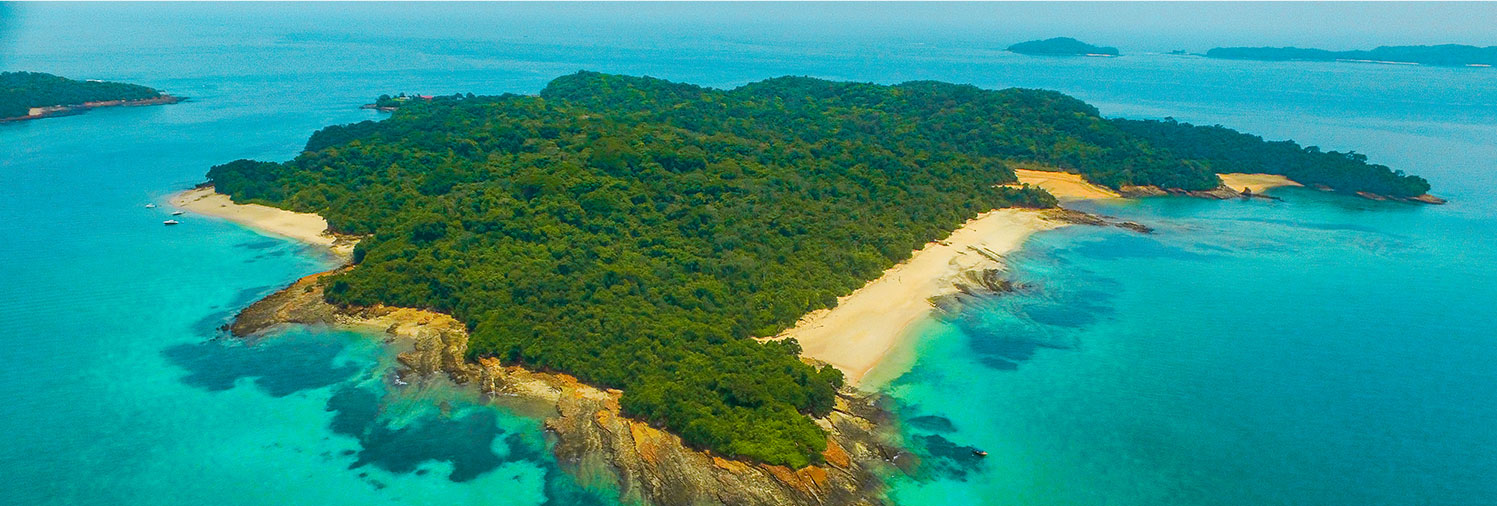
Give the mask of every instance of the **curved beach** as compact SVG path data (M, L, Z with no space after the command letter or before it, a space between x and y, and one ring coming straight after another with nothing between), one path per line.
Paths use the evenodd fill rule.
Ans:
M351 254L355 240L329 233L327 221L319 215L311 213L300 213L258 204L241 204L233 202L228 195L217 193L213 186L204 186L180 192L171 196L169 202L174 207L197 214L224 219L266 234L284 237L327 249L337 254L346 256Z
M969 221L944 240L929 243L905 261L885 271L883 275L850 294L839 299L836 307L808 313L794 327L779 334L774 339L796 338L805 356L828 363L843 371L847 382L855 385L899 347L914 326L932 313L931 298L955 291L953 282L960 273L978 269L1001 267L1001 256L1018 249L1032 233L1064 226L1064 222L1049 219L1047 210L1000 209L985 213Z

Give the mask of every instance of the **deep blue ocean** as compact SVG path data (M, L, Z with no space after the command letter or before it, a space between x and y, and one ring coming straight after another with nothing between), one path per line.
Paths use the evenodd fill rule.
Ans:
M553 77L581 69L645 75L725 88L784 74L887 83L918 79L1054 89L1085 99L1107 115L1220 124L1269 137L1357 152L1429 179L1446 207L1379 202L1295 188L1274 190L1282 203L1161 198L1076 206L1153 226L1154 235L1076 226L1036 235L1011 262L1014 277L1034 287L923 327L908 371L884 371L909 437L926 442L936 474L896 481L892 495L900 504L1089 505L1221 504L1497 504L1497 194L1497 70L1332 63L1233 62L1167 55L1157 39L1097 40L1124 50L1121 58L1035 58L1000 51L1023 31L899 27L898 19L863 30L815 23L735 23L754 6L703 7L562 5L370 5L0 4L0 68L147 84L192 99L170 106L94 110L88 114L0 126L0 466L0 504L579 504L613 502L608 490L585 490L557 468L538 421L486 404L471 391L434 381L396 389L392 346L359 334L299 329L249 343L215 338L236 309L331 262L313 250L212 219L187 216L180 227L163 227L165 196L201 181L209 166L241 158L288 160L319 127L381 117L357 107L382 93L534 93ZM965 445L988 450L987 459L970 458Z

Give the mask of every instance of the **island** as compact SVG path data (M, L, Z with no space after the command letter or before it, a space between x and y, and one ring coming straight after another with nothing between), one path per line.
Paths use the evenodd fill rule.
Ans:
M1064 55L1087 56L1119 56L1120 54L1117 48L1091 45L1070 37L1058 37L1049 39L1023 42L1009 46L1007 50L1015 53L1031 55Z
M236 160L209 169L208 183L173 200L178 206L247 223L277 221L286 235L308 237L346 256L347 265L302 280L246 308L228 329L249 336L284 323L345 325L388 332L415 342L399 359L411 374L444 374L502 398L518 397L550 405L545 426L557 436L557 459L577 475L604 476L630 499L683 505L707 496L728 504L872 503L881 500L881 475L922 472L871 395L854 387L913 319L975 294L1004 292L1000 258L1032 232L1074 223L1149 228L1061 209L1045 189L1020 183L1016 170L1046 168L1083 180L1103 194L1147 187L1169 193L1230 192L1216 172L1282 173L1354 191L1386 191L1390 197L1425 192L1429 184L1356 156L1272 142L1221 127L1103 118L1094 107L1059 92L1027 89L992 90L926 80L888 86L785 76L724 90L643 77L581 72L556 78L537 95L451 96L402 101L388 119L328 127L312 135L302 153L287 161Z
M81 113L93 108L119 106L139 106L177 103L183 99L146 86L94 80L78 81L50 74L33 72L2 72L0 76L0 122L26 120Z
M1490 67L1497 63L1497 46L1482 47L1469 45L1446 44L1442 45L1401 46L1383 46L1370 50L1337 51L1320 49L1289 47L1223 47L1209 50L1205 56L1213 58L1273 61L1336 61L1395 64L1416 64L1440 66Z

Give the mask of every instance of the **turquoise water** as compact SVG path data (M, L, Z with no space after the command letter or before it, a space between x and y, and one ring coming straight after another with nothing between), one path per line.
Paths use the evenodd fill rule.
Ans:
M1221 202L1165 198L1087 208L1155 226L1154 236L1078 227L1037 235L1014 262L1015 275L1035 286L1030 292L991 301L920 335L913 369L887 384L933 472L898 484L893 496L904 504L1465 504L1497 502L1497 350L1492 333L1497 295L1497 71L1343 64L1225 62L1149 54L1148 39L1103 41L1130 54L1118 59L1036 59L996 51L1023 32L885 22L865 30L767 19L729 24L700 6L683 18L667 7L536 6L0 5L0 68L139 82L193 98L172 106L108 110L0 127L0 357L4 364L0 502L17 504L608 503L607 491L585 491L557 470L538 422L482 404L470 391L437 382L394 389L392 349L366 335L298 329L248 344L214 338L235 309L329 263L314 251L213 220L188 216L181 227L161 227L167 209L142 207L199 181L208 166L237 158L289 159L318 127L379 117L356 106L383 92L534 92L554 76L584 68L727 86L788 74L883 82L923 79L1058 89L1097 104L1106 114L1218 123L1265 135L1367 153L1372 159L1427 176L1452 205L1421 208L1282 188L1283 202ZM979 461L964 446L990 451Z

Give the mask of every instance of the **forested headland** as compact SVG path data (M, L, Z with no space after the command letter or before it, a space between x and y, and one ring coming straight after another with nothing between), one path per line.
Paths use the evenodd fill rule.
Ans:
M808 312L829 306L928 242L947 236L966 220L996 207L1052 207L1056 200L1037 188L1002 187L1016 181L1009 162L1033 162L1075 171L1100 184L1206 189L1221 185L1213 170L1237 154L1238 143L1179 152L1143 124L1103 119L1095 108L1058 92L1023 89L992 90L928 81L889 86L784 76L725 91L657 79L582 72L555 79L537 96L455 96L403 101L389 119L326 128L310 137L304 152L288 162L234 161L209 170L212 183L239 202L254 202L323 215L337 232L367 236L355 250L356 267L324 281L330 302L357 305L384 304L437 310L455 315L471 329L470 353L538 369L566 372L594 385L621 388L625 413L672 430L688 442L723 455L797 467L820 461L826 438L809 417L828 414L842 377L838 370L801 363L794 341L760 343L751 337L774 335ZM1258 165L1275 168L1285 154L1264 154Z
M1265 173L1282 175L1294 181L1309 185L1322 185L1344 192L1364 192L1382 196L1406 198L1422 195L1429 191L1430 185L1424 178L1406 174L1383 165L1367 163L1367 156L1354 152L1323 151L1317 146L1303 147L1291 140L1273 141L1220 126L1198 126L1168 118L1162 121L1114 119L1113 123L1123 130L1141 138L1153 145L1202 164L1215 173Z
M166 96L157 90L145 86L123 83L96 81L78 81L50 74L33 72L2 72L0 76L0 118L15 118L27 116L32 108L77 106L92 102L148 100Z

